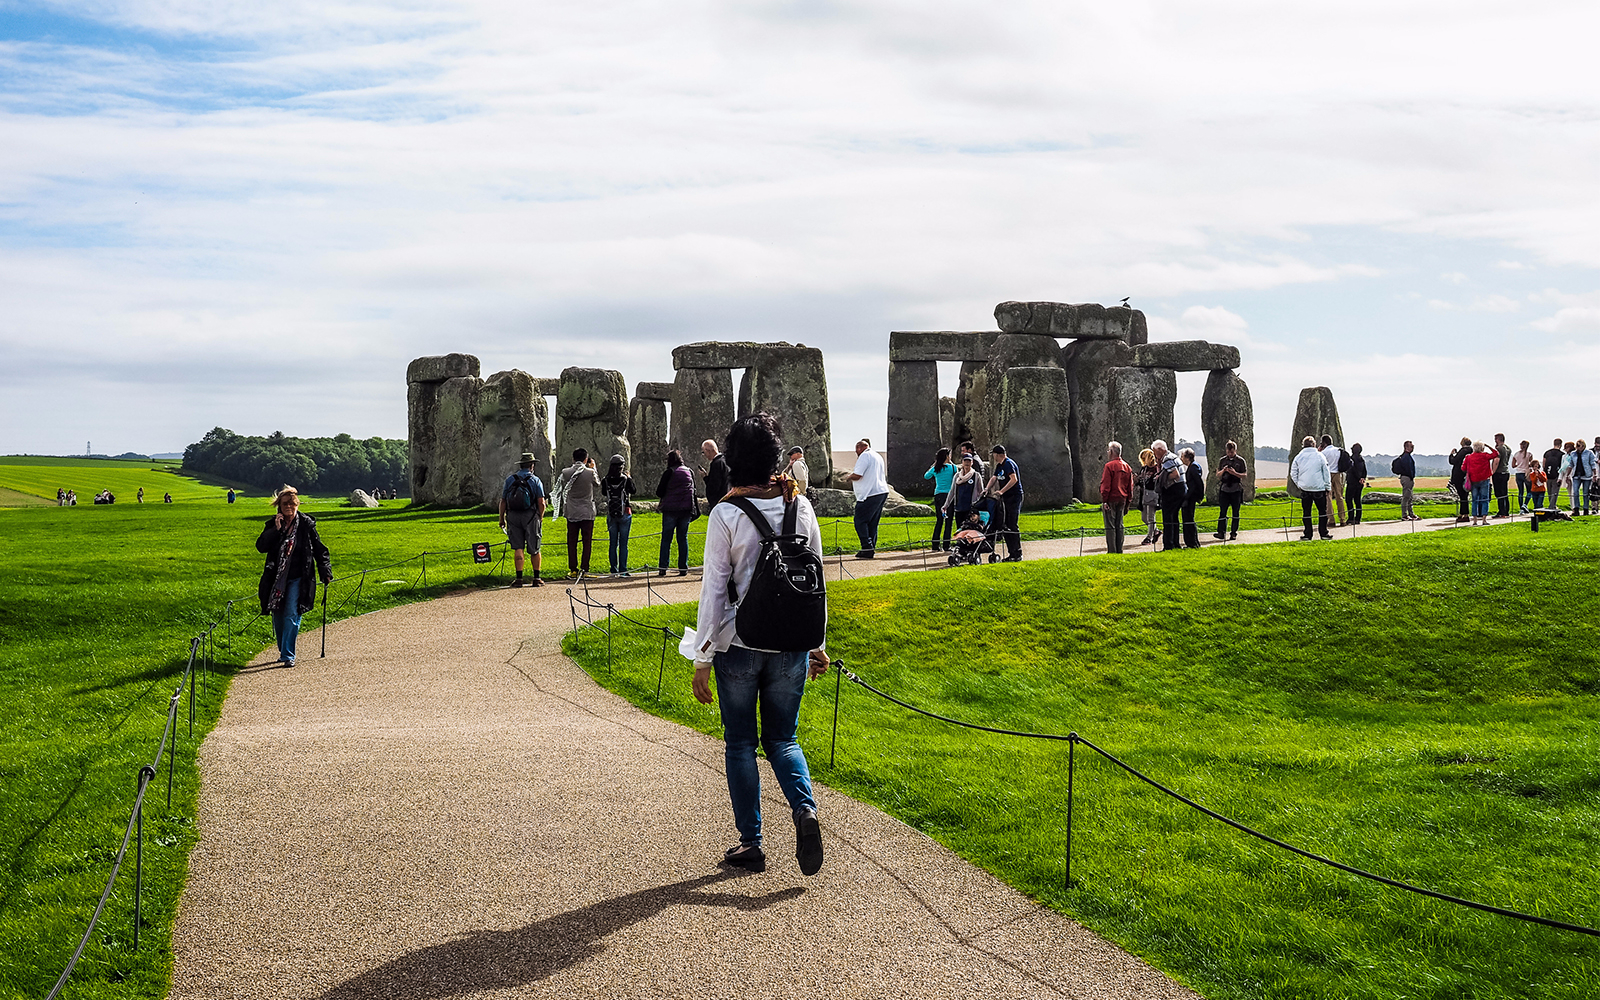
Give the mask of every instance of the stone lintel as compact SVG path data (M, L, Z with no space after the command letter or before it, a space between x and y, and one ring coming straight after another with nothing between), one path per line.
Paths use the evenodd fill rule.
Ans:
M559 396L561 379L557 377L533 377L532 380L535 394L541 396Z
M1143 344L1133 348L1133 359L1129 367L1166 369L1176 371L1207 371L1236 369L1240 364L1240 355L1237 347L1200 341L1179 341Z
M443 382L455 377L478 377L480 373L479 359L471 355L455 353L445 355L420 357L410 362L407 369L407 383L428 383Z
M670 382L647 382L641 381L636 384L636 398L643 400L663 402L671 402L674 384Z
M898 331L890 333L889 348L891 361L986 361L991 355L997 334L992 331L962 332L952 331Z
M753 342L698 342L677 347L673 351L673 369L746 369L759 367L764 363L782 359L785 354L820 356L820 349L784 342L761 343Z

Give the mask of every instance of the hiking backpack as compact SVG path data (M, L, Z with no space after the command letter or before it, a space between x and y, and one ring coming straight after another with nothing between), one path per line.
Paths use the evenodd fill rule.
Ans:
M506 502L508 510L519 511L529 511L535 508L534 493L531 474L525 475L520 474L513 475L511 484L506 492Z
M1340 448L1337 468L1337 472L1344 474L1349 473L1353 467L1353 461L1351 456L1345 449Z
M762 538L751 582L740 601L731 578L728 584L728 600L736 605L735 630L742 644L753 649L787 652L808 652L822 646L826 631L827 610L823 565L819 556L808 547L808 537L797 532L798 502L789 500L785 505L780 532L774 533L763 513L746 497L733 497L723 501L739 508L755 525Z

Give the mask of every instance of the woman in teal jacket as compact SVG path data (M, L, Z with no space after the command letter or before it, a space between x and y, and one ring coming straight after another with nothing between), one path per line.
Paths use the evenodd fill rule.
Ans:
M933 465L924 473L924 478L934 482L935 493L933 503L936 516L936 521L932 541L932 549L950 551L953 526L953 519L946 514L945 505L957 467L949 461L950 448L940 448L936 454Z

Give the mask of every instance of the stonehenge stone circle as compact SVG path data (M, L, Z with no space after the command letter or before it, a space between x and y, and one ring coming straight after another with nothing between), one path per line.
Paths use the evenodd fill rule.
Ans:
M890 333L890 361L960 361L986 359L992 354L994 342L999 334L994 331L966 332L944 331L899 331Z
M1177 371L1208 371L1239 368L1240 356L1237 347L1213 344L1205 341L1178 341L1134 346L1131 367L1162 368Z
M680 452L686 465L697 469L705 463L700 450L703 441L709 439L722 443L728 429L735 419L735 398L731 372L728 368L680 368L676 374L670 417L669 447ZM704 496L703 477L697 473L694 477L697 495Z
M646 398L642 393L630 401L627 433L631 455L629 467L637 489L645 495L653 495L665 470L669 436L667 404L659 399ZM649 385L662 385L662 383L639 383L639 389Z
M1071 305L1062 303L1009 301L998 304L995 309L995 317L1002 333L1026 333L1061 338L1127 340L1132 310L1117 308L1111 310L1094 303Z
M1301 450L1303 437L1310 436L1320 441L1323 434L1331 436L1334 444L1344 447L1344 440L1337 409L1331 390L1326 387L1309 387L1301 390L1298 401L1289 446L1290 461ZM1299 498L1302 494L1290 476L1287 488L1292 497Z
M408 432L412 503L448 506L478 505L483 494L479 480L479 447L482 430L478 410L479 379L474 375L448 378L442 381L415 381L408 383ZM420 374L434 375L451 369L442 365L419 367ZM472 367L478 366L474 357Z
M548 407L544 397L536 393L532 376L517 370L497 372L486 379L479 390L478 409L481 426L479 456L480 501L487 507L497 507L505 477L516 468L522 453L533 453L536 460L534 472L545 484L547 492L553 481L552 451L548 433Z
M1206 498L1209 503L1216 503L1221 478L1216 472L1218 462L1225 454L1225 443L1234 440L1247 468L1244 486L1244 502L1250 502L1254 500L1256 479L1253 404L1247 385L1231 370L1219 369L1210 371L1202 396L1200 417L1203 438L1206 443L1206 462L1209 466L1206 482Z
M886 473L890 486L906 496L933 496L933 482L922 477L940 444L939 436L940 420L937 363L930 361L891 361L889 367L889 401L886 450Z
M603 470L612 455L621 454L626 461L631 456L627 437L628 399L625 380L620 372L596 368L570 367L562 372L556 412L556 464L561 467L569 466L574 450L583 448L594 458L598 468Z
M1070 404L1066 372L1058 366L1044 367L1019 367L1008 368L1002 376L1002 406L996 426L998 439L1005 443L1008 455L1023 469L1022 485L1026 502L1034 507L1054 507L1069 503L1073 498L1073 478L1071 454L1067 441Z
M740 381L736 411L739 418L758 412L767 412L777 419L785 447L798 446L803 449L806 463L813 477L824 482L832 470L831 421L823 357L820 349L778 343L756 345L753 361L746 369Z

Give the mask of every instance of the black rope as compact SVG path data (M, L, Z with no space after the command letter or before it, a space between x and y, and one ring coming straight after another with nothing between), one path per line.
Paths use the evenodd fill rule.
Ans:
M985 726L951 718L917 707L883 692L850 671L841 669L843 674L856 684L893 703L916 713L964 728L1010 736L1066 742L1084 745L1145 783L1216 820L1251 836L1297 855L1359 877L1435 899L1478 910L1559 929L1600 937L1600 929L1561 921L1474 901L1428 889L1351 866L1287 843L1230 818L1198 803L1152 778L1075 732L1064 735L1037 733Z

